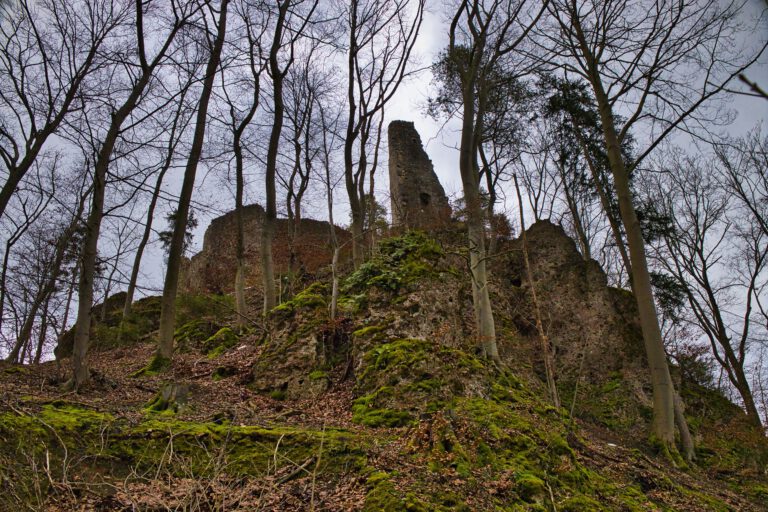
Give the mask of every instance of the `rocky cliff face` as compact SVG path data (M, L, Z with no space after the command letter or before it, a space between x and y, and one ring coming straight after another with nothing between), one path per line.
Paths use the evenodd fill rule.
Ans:
M225 293L233 290L236 270L236 213L232 211L222 216L214 219L205 232L202 251L194 256L184 264L182 271L182 288L189 293ZM303 218L298 227L294 246L295 260L293 271L299 274L314 274L321 268L330 264L332 257L330 246L330 226L327 222ZM264 210L260 205L255 204L243 207L246 263L246 286L261 287L261 266L259 252L259 247ZM288 219L277 219L273 246L273 256L276 274L285 274L289 269L291 246L290 225ZM337 237L341 245L349 239L349 233L345 230L335 227Z
M363 320L345 335L349 345L350 368L361 374L366 353L378 345L399 340L425 340L449 350L472 350L474 325L471 292L464 262L456 256L449 255L432 239L411 232L396 240L383 242L380 254L347 279L340 302L347 305L347 315ZM558 378L569 386L578 379L598 383L621 371L641 374L645 363L641 333L633 297L627 292L608 287L605 274L594 260L585 261L562 228L547 221L540 221L527 230L534 282L541 306L544 325L554 349ZM534 368L542 368L530 288L523 264L521 239L501 245L499 255L493 260L492 291L501 358L518 363L524 359ZM302 396L306 386L316 387L316 383L303 378L300 384L292 375L306 375L327 362L323 355L323 337L314 330L297 329L293 322L277 322L279 328L268 351L264 366L256 368L254 376L258 388L267 391L278 389L294 396ZM297 299L301 307L291 304L285 308L305 323L308 317L320 323L326 311L316 308L324 303L321 287ZM641 400L646 401L641 384L639 392Z
M743 412L717 391L689 377L678 382L697 447L697 464L682 468L655 452L647 438L651 417L639 330L631 295L607 287L603 273L594 262L583 260L560 227L541 221L528 229L534 280L548 332L556 351L556 369L563 407L553 408L541 376L538 343L519 240L501 244L493 260L491 285L502 361L497 364L476 355L470 283L461 231L443 232L438 240L414 230L380 242L378 253L354 272L343 275L338 317L329 319L329 278L322 275L240 335L232 329L231 306L215 313L225 296L190 297L176 333L177 349L171 367L158 374L142 370L156 348L152 340L92 354L93 388L82 389L75 402L60 393L55 365L0 368L0 510L204 510L523 511L766 510L768 447L764 433L745 423ZM136 327L150 328L159 313L158 301L134 308ZM108 338L110 325L95 325Z
M580 371L583 378L596 379L627 367L644 364L643 342L634 299L629 292L607 286L606 275L595 260L583 260L574 242L560 226L547 221L539 221L528 228L527 233L534 284L541 307L543 323L553 346L561 375L575 378ZM494 265L493 270L501 286L496 292L501 307L510 311L509 319L518 336L533 338L537 336L531 297L531 291L524 265L522 239L511 240L502 250L503 254Z

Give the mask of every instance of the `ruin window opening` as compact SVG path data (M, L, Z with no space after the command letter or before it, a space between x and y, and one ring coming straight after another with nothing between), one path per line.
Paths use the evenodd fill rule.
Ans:
M431 196L429 194L425 193L421 192L423 193L420 193L420 202L422 207L426 207L429 206L431 200Z

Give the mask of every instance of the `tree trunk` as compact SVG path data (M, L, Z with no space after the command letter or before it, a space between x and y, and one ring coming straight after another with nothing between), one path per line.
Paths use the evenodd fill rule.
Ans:
M147 210L146 221L143 234L137 249L126 294L123 310L122 323L130 316L143 254L151 236L154 214L161 190L164 177L172 162L173 158L173 154L172 143L178 120L178 113L177 117L174 121L170 136L170 141L165 161L163 166L157 178L150 203ZM184 95L182 95L181 101L183 101Z
M555 408L560 408L560 401L555 379L554 360L550 343L548 336L543 326L542 317L529 257L527 238L521 194L516 175L513 178L518 201L521 227L521 233L524 262L534 308L536 326L539 336L545 370L545 374L550 397Z
M467 225L471 272L472 276L473 297L478 343L483 355L496 361L499 357L496 341L495 325L487 281L485 234L483 223L484 217L479 190L479 178L475 161L476 156L474 103L472 97L473 83L466 87L463 109L463 122L460 149L460 170L467 213Z
M347 65L347 94L348 108L347 127L344 148L345 184L350 204L353 263L356 270L364 261L361 241L363 234L363 216L361 198L358 194L354 178L353 149L355 141L359 134L359 128L356 124L357 107L355 97L355 71L356 53L359 51L356 38L358 27L358 0L351 0L350 5L350 35Z
M680 438L683 449L684 456L687 462L692 462L696 459L695 452L695 446L686 421L684 413L684 407L681 399L678 393L674 392L674 406L675 422L678 427L680 434Z
M749 385L749 382L741 365L736 365L733 369L736 378L734 384L742 399L748 420L752 425L759 429L763 429L761 418L756 406L753 394Z
M236 205L235 209L237 233L236 242L236 263L237 265L235 283L235 295L236 301L237 323L238 330L242 333L247 326L247 307L245 297L245 253L244 230L243 207L244 178L243 173L243 161L242 150L240 143L239 133L235 133L234 149L236 164L236 192L235 197Z
M117 116L113 116L113 123L99 153L94 174L94 184L91 208L86 225L85 237L81 254L80 278L78 288L78 311L76 319L73 352L73 377L64 387L77 390L89 380L89 372L86 359L88 347L90 340L91 316L91 309L93 302L93 288L95 275L97 254L97 247L103 213L107 168L118 135L119 125L127 115L118 121Z
M269 56L269 66L273 84L273 94L274 108L273 123L268 146L265 174L265 187L266 205L262 228L260 249L262 266L263 287L264 291L263 314L265 315L277 305L272 248L277 213L276 208L276 169L279 146L284 117L283 83L287 68L281 71L279 61L279 53L282 43L282 35L290 1L284 0L279 6L278 18L276 22L275 31Z
M164 364L170 361L173 353L173 336L175 328L176 299L180 266L183 254L189 210L197 167L201 156L206 128L208 107L218 66L226 32L228 0L221 1L217 35L206 68L202 92L199 100L194 133L176 213L176 220L169 249L168 262L161 302L161 311L156 358L156 362Z
M45 303L42 310L41 319L40 333L33 362L35 364L39 364L42 356L42 352L46 341L48 326L49 306L51 295L49 294L46 299Z
M593 85L602 123L607 153L613 176L621 215L627 237L629 255L632 267L632 288L636 299L653 390L653 434L664 449L674 449L675 418L674 411L674 389L671 378L654 302L641 227L633 205L628 173L623 159L610 105L600 83L595 80Z
M558 164L558 170L562 181L567 203L581 249L583 259L587 261L591 260L591 250L589 241L581 219L578 204L570 189L563 164Z

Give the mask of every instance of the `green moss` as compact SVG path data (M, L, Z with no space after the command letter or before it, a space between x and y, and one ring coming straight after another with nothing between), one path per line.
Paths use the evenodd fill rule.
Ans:
M152 358L148 364L144 367L131 374L131 377L152 376L163 372L170 367L172 362L170 358L166 358L156 353Z
M524 500L528 502L534 502L541 498L544 494L546 489L544 481L540 478L529 472L522 472L516 476L516 487L518 495Z
M285 400L287 395L285 391L283 390L278 389L270 392L269 395L272 399L280 401Z
M420 380L405 386L405 391L420 392L425 393L429 393L442 387L444 383L440 380L435 378L430 378L428 379Z
M18 374L29 374L29 368L22 365L14 365L8 367L3 370L3 373L11 375Z
M364 355L364 360L365 370L358 380L363 381L372 374L396 367L408 367L427 359L431 350L434 346L434 343L424 340L418 339L401 339L375 347Z
M558 510L565 512L596 512L605 510L599 503L592 499L582 495L571 497L565 500L558 506Z
M353 414L352 421L359 424L371 427L386 427L390 428L397 427L406 426L413 423L413 418L407 412L390 409L378 408L371 408L357 404L352 407Z
M176 297L176 322L178 326L196 320L202 320L216 324L221 323L235 312L234 299L231 295L181 294Z
M352 409L352 421L359 424L372 427L397 427L409 425L413 422L413 418L408 412L397 410L384 408L376 406L378 400L392 394L392 388L387 387L383 387L370 394L360 397L353 402Z
M224 353L227 349L231 348L237 344L239 337L230 327L225 327L220 329L214 334L205 340L202 344L202 351L207 354L210 358L214 358Z
M149 412L168 413L175 414L178 410L178 405L162 397L163 396L159 393L145 405L144 410Z
M655 453L674 465L679 468L687 468L687 465L684 461L675 445L666 443L661 440L653 433L651 433L648 439L648 443L651 449L655 451Z
M377 325L369 325L371 326L366 326L359 329L353 331L352 335L356 337L370 337L375 335L381 332L385 329L383 326Z
M379 253L363 265L346 279L343 286L344 294L367 292L373 287L387 292L396 293L403 287L427 277L435 277L437 273L435 263L444 255L444 251L436 241L422 232L412 231L401 236L384 240L379 244Z
M73 452L87 457L89 466L101 465L111 469L117 461L122 461L124 466L147 469L163 464L172 440L174 456L182 457L186 462L182 467L169 466L167 470L175 471L187 478L204 476L213 469L213 459L226 464L228 474L261 476L286 466L291 467L318 454L322 446L322 457L318 472L337 472L354 470L365 465L364 440L352 432L329 428L318 430L288 427L266 428L225 423L181 421L165 415L151 415L136 425L109 415L63 403L45 405L35 415L0 414L0 439L4 440L1 451L9 455L17 450L27 455L36 454L50 457L52 466L65 454L64 446L71 457Z
M176 330L174 334L174 340L180 349L186 349L194 347L199 347L216 334L220 329L218 324L206 319L195 319L180 325Z
M297 294L291 299L282 303L271 310L269 315L292 313L298 310L312 310L327 307L328 303L326 297L328 293L328 287L325 283L317 282L311 285Z
M638 426L642 426L650 418L637 401L632 399L633 395L630 385L621 374L616 373L611 375L609 380L601 384L592 384L588 382L580 382L578 394L575 401L574 416L601 424L611 430L624 432ZM563 403L572 403L574 387L563 386L562 391Z
M367 483L369 490L366 496L363 511L368 512L399 512L406 509L405 504L389 478L389 475L383 472L375 472L368 478Z
M318 380L327 379L328 375L327 371L321 370L314 370L308 375L309 379L313 381Z
M367 293L360 293L362 294L342 295L338 298L337 305L339 313L350 316L358 314L367 306L368 302Z

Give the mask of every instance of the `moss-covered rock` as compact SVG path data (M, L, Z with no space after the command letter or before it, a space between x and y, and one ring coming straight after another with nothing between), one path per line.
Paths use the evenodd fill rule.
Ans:
M224 327L202 342L201 351L207 354L210 358L214 358L222 354L228 349L233 347L237 344L239 337L230 327Z
M279 427L271 428L221 423L182 421L163 415L151 415L136 425L106 413L101 413L62 402L44 406L36 412L25 415L10 413L0 414L0 437L4 458L20 453L32 456L62 457L75 451L88 457L90 464L100 464L107 468L116 460L120 460L123 467L148 469L162 463L170 442L174 452L187 458L190 465L178 468L181 473L191 470L202 476L209 467L214 457L224 457L228 473L234 475L264 475L275 470L275 466L292 466L295 460L301 462L320 453L322 443L322 457L317 471L347 471L365 464L365 440L355 433L329 428L317 430L294 427Z
M398 293L401 289L427 277L435 277L440 274L436 264L444 254L442 247L432 238L419 231L411 231L399 237L383 240L378 247L379 252L369 261L365 263L345 280L343 290L345 295L352 295L367 292L374 288L393 293Z

